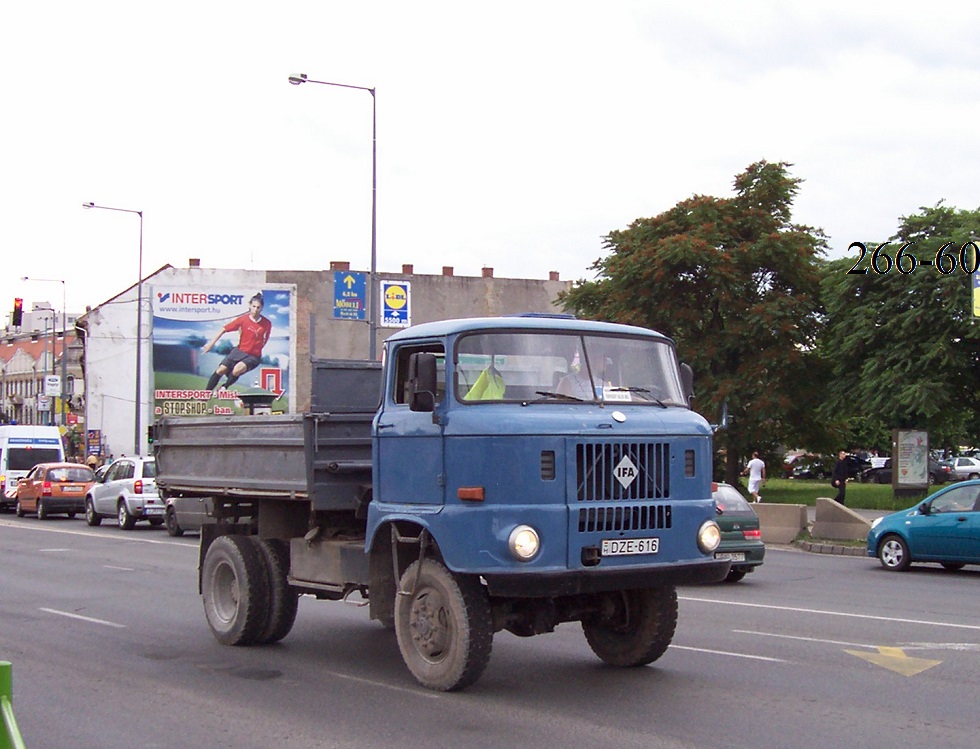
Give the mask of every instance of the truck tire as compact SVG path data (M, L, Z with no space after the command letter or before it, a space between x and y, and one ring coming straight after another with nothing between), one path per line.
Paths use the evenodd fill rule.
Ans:
M395 632L404 662L418 682L425 687L441 691L451 691L461 689L475 682L488 665L492 648L493 626L489 600L477 577L453 574L441 563L431 558L411 563L401 578L400 591L409 591L409 595L398 594L395 603Z
M86 521L88 525L93 527L101 525L102 517L94 510L94 503L92 499L88 497L85 504L85 511Z
M289 552L286 542L276 539L259 540L256 536L247 537L254 543L262 558L268 579L269 591L269 605L267 609L267 619L261 633L256 640L256 644L270 644L280 641L291 631L297 615L299 594L288 584Z
M662 656L669 646L675 630L677 618L677 601L676 590L672 584L654 588L620 591L610 594L610 610L587 620L583 620L582 625L587 641L594 653L603 661L613 666L628 667L647 665Z
M250 537L237 535L224 535L215 539L207 549L202 569L202 597L207 621L216 639L224 645L251 645L256 643L267 622L269 603L269 584L262 554Z

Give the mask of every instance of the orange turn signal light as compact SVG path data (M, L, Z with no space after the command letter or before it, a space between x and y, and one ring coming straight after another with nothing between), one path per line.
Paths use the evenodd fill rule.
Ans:
M485 491L483 487L459 487L457 491L458 498L463 501L485 501Z

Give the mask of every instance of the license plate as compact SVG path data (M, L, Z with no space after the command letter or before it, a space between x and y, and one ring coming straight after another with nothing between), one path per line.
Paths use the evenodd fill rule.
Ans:
M65 486L61 489L66 493L81 493L83 488L79 486Z
M715 552L715 560L738 562L745 562L745 552Z
M642 539L603 539L601 547L601 556L635 555L644 554L656 554L659 550L659 538L646 538Z
M144 510L146 515L158 515L163 514L165 508L161 507L157 507L147 506Z

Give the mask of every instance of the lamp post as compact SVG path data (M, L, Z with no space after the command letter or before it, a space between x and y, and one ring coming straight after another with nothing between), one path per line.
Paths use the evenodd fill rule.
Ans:
M63 288L63 311L62 318L63 326L62 335L63 339L61 377L61 409L62 417L61 422L63 426L67 427L67 406L66 401L67 389L67 353L68 355L67 332L66 295L66 281L61 279L33 278L24 276L21 281L29 281L55 283L61 283ZM54 323L52 319L52 328L54 327ZM54 347L52 342L52 352Z
M51 316L42 316L44 327L44 344L42 356L42 385L41 394L45 399L47 398L46 389L47 370L48 358L48 349L47 345L48 339L47 334L49 320L51 323L53 332L54 326L53 310ZM41 424L50 424L50 409L41 419Z
M142 287L143 275L142 271L143 253L143 211L103 206L90 202L81 204L84 209L101 209L129 213L138 215L140 222L137 295L136 365L134 455L142 455L141 416L142 405L141 394L142 303Z
M288 77L289 83L297 86L308 82L325 85L367 91L372 95L372 203L370 268L371 286L369 292L369 313L368 317L369 333L369 357L372 361L376 359L376 295L376 253L377 249L376 240L377 236L376 229L377 205L376 200L377 190L376 119L376 89L367 87L309 79L305 73Z

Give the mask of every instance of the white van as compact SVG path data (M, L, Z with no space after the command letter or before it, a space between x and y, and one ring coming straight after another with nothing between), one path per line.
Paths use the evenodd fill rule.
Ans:
M9 507L15 505L15 495L18 479L26 475L35 464L50 462L63 462L65 458L62 440L58 426L26 425L0 425L0 508Z

